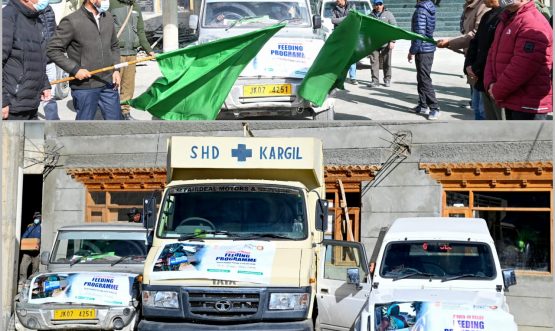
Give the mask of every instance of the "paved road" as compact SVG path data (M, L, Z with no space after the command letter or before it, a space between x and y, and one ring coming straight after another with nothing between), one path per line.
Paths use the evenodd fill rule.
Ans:
M393 56L393 74L391 87L370 88L365 85L370 81L370 70L367 68L356 71L360 85L345 84L345 89L336 94L336 120L427 120L425 117L408 112L410 108L416 105L418 99L416 89L416 75L414 63L408 63L407 57L410 41L397 41ZM441 109L440 120L470 120L474 118L473 113L468 107L469 95L469 89L465 79L462 74L463 56L446 49L437 49L432 70L432 77ZM151 61L138 66L136 82L136 96L145 91L155 79L161 75L156 61ZM72 120L76 117L72 105L71 96L65 99L58 101L61 120ZM133 109L131 114L136 120L151 120L152 116L147 112ZM38 111L42 114L42 109Z

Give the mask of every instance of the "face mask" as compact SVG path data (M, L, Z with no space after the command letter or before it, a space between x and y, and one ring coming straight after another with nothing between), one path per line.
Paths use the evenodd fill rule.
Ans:
M99 6L95 4L93 4L95 7L99 12L100 13L106 12L109 8L109 4L110 6L109 0L102 0Z
M513 0L501 0L499 1L500 7L505 7L513 4L516 2Z
M49 0L40 0L36 3L38 4L33 4L33 7L38 11L43 11L49 4Z
M39 224L40 222L40 218L35 218L34 220L34 224Z

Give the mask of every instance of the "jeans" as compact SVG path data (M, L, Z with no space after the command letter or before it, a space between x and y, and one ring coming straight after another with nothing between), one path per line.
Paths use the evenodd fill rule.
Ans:
M433 62L434 56L434 52L430 53L419 53L415 55L415 62L417 74L417 87L419 98L419 105L424 108L428 107L432 110L433 109L437 110L439 107L436 97L434 88L432 84L431 74L431 70Z
M102 115L105 120L122 120L119 93L114 87L113 89L113 84L108 84L104 87L88 89L72 89L71 92L73 100L73 105L77 113L76 120L94 120L97 109L98 106L101 111Z
M356 79L356 63L353 63L350 67L348 73L348 77L351 79Z
M46 101L42 101L41 104L44 110L45 118L47 120L60 120L58 113L58 109L56 100L52 96L52 98ZM49 81L56 80L56 65L53 63L51 63L46 65L46 72Z
M472 94L471 92L472 97L471 101L473 110L474 110L475 116L475 120L484 120L486 119L485 114L484 105L480 91L473 87L472 88Z

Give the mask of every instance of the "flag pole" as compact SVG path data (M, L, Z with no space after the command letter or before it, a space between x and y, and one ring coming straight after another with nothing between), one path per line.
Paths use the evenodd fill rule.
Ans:
M134 60L132 61L124 62L111 66L90 71L90 74L93 75L98 73L117 69L138 63L152 60L156 58L156 56L150 56ZM71 76L72 77L67 77L62 79L56 80L50 82L50 85L53 85L76 79L75 77Z

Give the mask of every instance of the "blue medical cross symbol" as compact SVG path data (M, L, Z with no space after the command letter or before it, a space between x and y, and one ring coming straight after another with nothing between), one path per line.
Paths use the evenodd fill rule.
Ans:
M236 149L232 149L232 157L236 157L239 162L245 162L248 157L252 157L252 149L247 149L245 144L238 144L238 146Z

